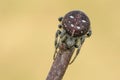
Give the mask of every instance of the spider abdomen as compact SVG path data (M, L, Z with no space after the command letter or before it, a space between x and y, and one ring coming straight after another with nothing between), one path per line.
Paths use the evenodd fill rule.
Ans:
M76 36L81 36L86 34L90 28L90 23L89 19L86 14L81 11L70 11L72 12L68 12L64 17L62 21L63 29L65 29L67 33L71 36L78 37Z

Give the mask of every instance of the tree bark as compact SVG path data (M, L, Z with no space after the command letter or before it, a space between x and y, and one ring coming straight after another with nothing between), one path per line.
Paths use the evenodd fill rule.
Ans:
M75 49L74 47L69 49L68 49L64 46L62 45L59 49L59 51L58 51L55 59L52 65L47 77L46 80L62 80L63 77L65 73L70 61L72 56Z

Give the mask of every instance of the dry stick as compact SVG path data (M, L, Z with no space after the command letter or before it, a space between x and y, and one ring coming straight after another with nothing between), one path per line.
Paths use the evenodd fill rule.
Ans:
M64 50L62 45L62 49L61 47L57 54L56 58L53 63L50 70L48 75L46 79L47 80L62 80L63 77L69 64L71 58L75 49L76 48L66 49L64 45Z

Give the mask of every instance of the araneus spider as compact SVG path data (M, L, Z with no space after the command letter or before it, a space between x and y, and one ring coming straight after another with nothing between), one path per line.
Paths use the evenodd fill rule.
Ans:
M72 61L71 60L70 65L76 58L79 53L81 45L82 45L85 40L85 38L90 37L92 32L90 26L90 21L86 14L84 12L77 10L73 11L68 12L64 17L62 17L58 18L58 19L60 23L58 26L59 28L59 30L57 30L55 40L55 51L54 56L53 58L55 59L57 51L57 50L62 43L65 43L68 49L73 47L77 48L76 54Z

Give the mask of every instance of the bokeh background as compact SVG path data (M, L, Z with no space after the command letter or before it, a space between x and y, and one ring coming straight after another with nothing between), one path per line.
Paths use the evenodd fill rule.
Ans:
M54 38L56 30L58 29L57 26L59 23L57 20L57 18L72 10L81 10L85 12L89 17L91 21L91 25L93 33L91 37L87 39L82 47L81 51L79 55L73 64L69 66L65 75L64 76L63 80L120 80L120 4L120 0L49 0L0 0L0 80L45 80L50 68L53 61L54 45Z

